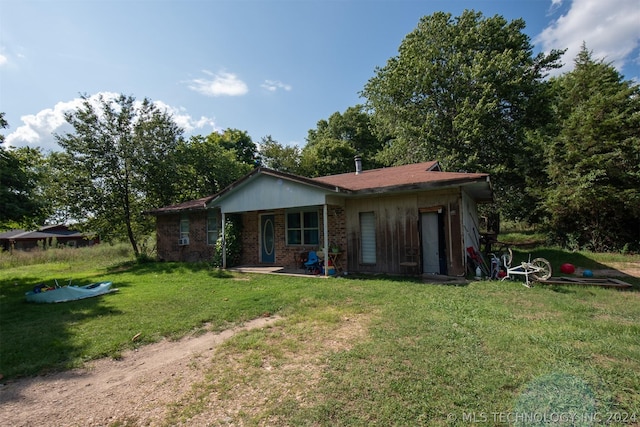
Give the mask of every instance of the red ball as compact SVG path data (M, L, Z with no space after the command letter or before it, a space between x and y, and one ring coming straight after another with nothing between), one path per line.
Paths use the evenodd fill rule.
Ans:
M561 265L560 270L562 273L567 274L573 274L575 271L575 266L569 263L565 263Z

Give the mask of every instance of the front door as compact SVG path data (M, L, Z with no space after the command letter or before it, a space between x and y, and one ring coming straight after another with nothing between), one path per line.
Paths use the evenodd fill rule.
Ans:
M422 259L423 273L447 274L446 261L446 253L444 237L444 221L443 214L438 212L425 212L420 215L421 227Z
M275 236L274 215L262 215L260 223L261 225L261 246L261 262L266 263L275 263Z

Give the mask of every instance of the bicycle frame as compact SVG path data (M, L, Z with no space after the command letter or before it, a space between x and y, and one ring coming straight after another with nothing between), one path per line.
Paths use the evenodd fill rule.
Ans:
M543 281L551 277L552 273L550 262L543 258L536 258L532 261L530 254L528 261L522 263L518 266L511 267L512 255L511 250L509 250L509 254L505 254L500 258L491 253L491 274L492 278L498 278L501 266L505 273L501 280L512 279L516 276L525 276L525 281L524 286L531 287L532 283L538 281Z

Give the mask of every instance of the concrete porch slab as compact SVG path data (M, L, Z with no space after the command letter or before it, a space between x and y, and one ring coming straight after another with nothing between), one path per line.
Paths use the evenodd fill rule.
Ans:
M244 273L271 274L281 274L294 276L309 277L325 277L323 276L318 276L311 274L306 274L304 269L298 269L286 268L282 266L267 266L261 265L259 266L245 265L243 266L238 266L226 269L229 271Z

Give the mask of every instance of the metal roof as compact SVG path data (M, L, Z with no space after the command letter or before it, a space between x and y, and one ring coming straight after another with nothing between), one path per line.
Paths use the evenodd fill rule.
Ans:
M6 232L0 234L0 240L40 240L54 237L58 238L62 237L67 238L82 238L86 235L78 231L71 230L66 226L60 225L41 226L38 230L31 231L19 230L13 230Z

